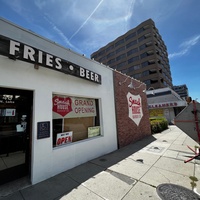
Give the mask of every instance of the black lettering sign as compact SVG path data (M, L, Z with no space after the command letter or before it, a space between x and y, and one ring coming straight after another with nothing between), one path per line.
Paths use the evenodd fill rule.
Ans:
M35 64L39 66L41 66L67 74L81 78L91 81L98 84L101 84L101 75L70 62L62 59L61 58L30 46L14 40L8 38L0 35L0 55L8 56L10 59L19 60Z

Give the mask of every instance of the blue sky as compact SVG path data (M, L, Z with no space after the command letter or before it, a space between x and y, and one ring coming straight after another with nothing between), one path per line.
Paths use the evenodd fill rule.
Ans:
M32 31L61 45L71 49L77 53L84 54L89 58L92 53L116 38L149 18L153 19L167 47L169 58L173 82L174 85L186 84L189 90L189 95L194 99L198 98L198 101L200 101L200 47L200 0L27 0L0 0L0 16L24 28Z

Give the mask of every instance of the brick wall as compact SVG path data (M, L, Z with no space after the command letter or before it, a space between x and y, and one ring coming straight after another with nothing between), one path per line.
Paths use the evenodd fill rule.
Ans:
M149 118L149 114L146 93L142 91L145 90L145 84L137 80L133 79L132 79L134 87L138 87L140 88L132 89L127 86L131 83L131 78L119 72L113 70L114 82L115 99L116 113L117 126L118 142L118 147L120 148L143 138L149 135L151 135L151 131ZM127 95L129 92L133 95L140 95L143 115L138 126L129 116L129 105L131 104L127 99ZM122 82L125 81L126 79L126 82Z

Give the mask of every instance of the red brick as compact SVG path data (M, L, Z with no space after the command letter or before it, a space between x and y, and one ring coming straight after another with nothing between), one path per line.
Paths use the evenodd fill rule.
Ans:
M114 83L115 99L116 115L117 125L118 143L118 147L121 148L131 143L133 143L149 135L151 135L151 131L150 124L148 107L146 93L142 91L146 89L145 84L135 79L132 79L134 87L140 87L135 89L127 88L131 81L131 79L132 78L128 77L127 81L123 83L122 82L127 78L127 76L116 71L113 71ZM138 126L137 125L133 120L129 118L128 106L127 95L129 91L132 95L139 95L141 96L142 106L143 116ZM120 86L119 82L121 82L122 83Z

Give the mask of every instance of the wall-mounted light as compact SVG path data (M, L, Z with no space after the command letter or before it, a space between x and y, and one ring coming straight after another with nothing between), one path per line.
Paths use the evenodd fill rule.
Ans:
M154 89L155 90L153 87L148 88L145 92L147 91L151 91L151 93L149 94L155 95Z
M145 84L143 83L141 83L138 87L134 87L133 80L131 77L131 81L129 85L128 84L128 88L133 89L134 89L134 90L139 88L143 85ZM126 82L129 77L127 77L123 82L119 82L119 85L121 85ZM143 91L144 93L146 91L146 87Z
M145 86L145 87L142 91L144 94L146 91L146 85L143 83L141 83L138 87L134 87L134 89L137 89L141 87L141 86Z
M125 77L127 78L122 82L119 82L119 85L121 85L126 82L129 77Z
M128 86L128 88L135 89L133 83L133 82L131 78L131 82Z

